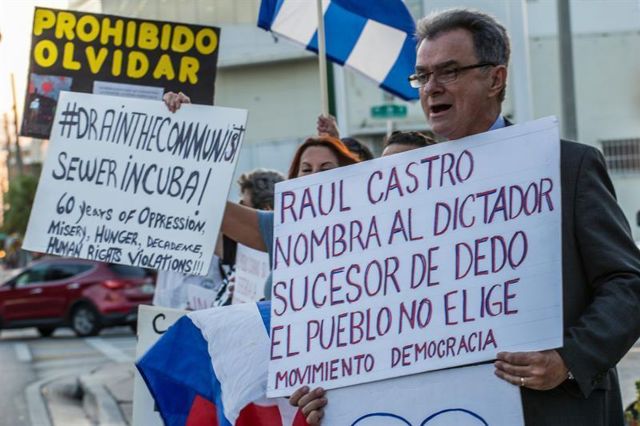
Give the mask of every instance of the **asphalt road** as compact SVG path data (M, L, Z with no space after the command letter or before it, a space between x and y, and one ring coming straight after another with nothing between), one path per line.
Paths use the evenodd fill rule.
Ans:
M31 364L20 360L20 351L28 338L22 339L11 338L7 339L2 338L0 341L0 374L2 385L0 385L0 424L5 425L23 426L31 425L28 408L24 391L30 383L36 381L36 376Z

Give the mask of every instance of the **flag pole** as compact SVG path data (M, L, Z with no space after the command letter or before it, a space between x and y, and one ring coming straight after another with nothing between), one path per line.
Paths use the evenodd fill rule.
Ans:
M326 54L325 37L323 13L322 0L317 0L318 36L318 46L319 68L320 81L321 101L321 107L322 115L327 116L329 115L328 102L327 67L326 62Z

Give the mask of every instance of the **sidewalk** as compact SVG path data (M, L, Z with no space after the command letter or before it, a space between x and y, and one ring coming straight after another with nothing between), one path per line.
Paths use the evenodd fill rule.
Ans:
M86 375L80 376L78 380L82 393L82 405L87 416L96 424L113 426L130 425L132 421L134 378L134 365L130 363L109 363Z
M126 426L132 424L134 365L130 363L107 363L90 373L75 377L69 376L48 383L41 388L41 393L46 402L52 426Z

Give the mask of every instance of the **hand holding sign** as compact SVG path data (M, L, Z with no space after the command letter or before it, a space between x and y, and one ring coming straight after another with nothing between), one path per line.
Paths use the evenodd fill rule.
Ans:
M187 104L191 103L190 98L182 92L176 93L170 91L164 94L163 99L164 103L171 112L175 113L180 108L182 104Z
M548 350L539 352L520 352L516 353L502 352L498 353L497 357L498 359L495 363L496 370L495 374L499 377L515 385L537 390L548 390L556 387L567 379L568 370L564 362L556 350Z
M308 386L303 386L294 392L289 399L290 404L295 407L299 407L304 415L309 426L319 425L324 415L324 408L327 404L326 391L321 388L317 388L310 390Z

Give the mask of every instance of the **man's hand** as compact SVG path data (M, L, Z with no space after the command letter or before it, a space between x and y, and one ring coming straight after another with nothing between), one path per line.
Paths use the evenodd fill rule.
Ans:
M555 388L567 378L568 370L564 362L556 350L549 350L540 352L518 352L514 353L504 352L498 353L497 360L494 364L496 368L495 374L499 377L515 385L537 390L547 390Z
M321 420L324 415L324 407L327 403L327 399L325 397L325 390L321 388L317 388L311 391L310 391L308 386L303 386L294 392L289 399L289 403L294 406L300 408L309 426L315 426L319 425Z
M330 116L319 115L317 121L317 131L318 135L326 134L335 138L339 138L339 132L336 120L334 116L328 115Z
M181 92L177 93L169 91L163 95L163 100L167 107L172 113L176 112L180 108L183 103L191 103L190 98Z

